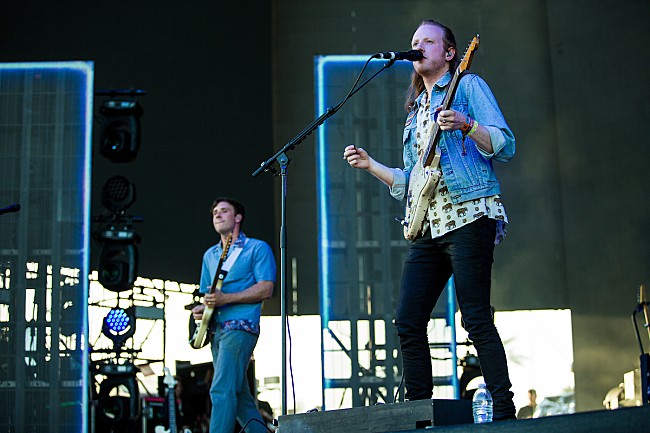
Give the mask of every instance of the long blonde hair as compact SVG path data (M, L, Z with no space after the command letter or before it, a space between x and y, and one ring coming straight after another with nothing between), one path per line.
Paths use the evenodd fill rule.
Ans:
M451 48L454 48L454 57L448 62L450 72L454 72L459 62L457 46L455 37L451 29L435 20L424 20L418 27L418 29L424 25L435 25L443 30L443 40L445 51L447 51ZM413 110L415 101L420 94L424 91L425 87L422 77L417 72L413 71L410 85L406 92L405 109L407 113Z

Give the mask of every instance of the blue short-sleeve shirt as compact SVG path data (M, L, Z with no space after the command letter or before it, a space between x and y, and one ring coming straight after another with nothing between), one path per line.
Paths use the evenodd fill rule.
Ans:
M238 239L233 242L228 254L233 254L235 248L242 248L241 252L223 280L221 290L225 293L234 293L242 291L261 281L276 281L276 263L271 247L264 241L252 238L247 238L244 233L240 233ZM213 316L218 324L222 325L226 322L243 321L259 327L261 312L262 302L251 304L228 304L217 308ZM208 293L213 281L223 249L221 243L209 247L203 257L200 285L200 293Z

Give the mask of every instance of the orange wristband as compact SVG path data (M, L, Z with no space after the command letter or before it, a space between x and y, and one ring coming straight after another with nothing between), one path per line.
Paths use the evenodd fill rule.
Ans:
M473 120L471 119L469 115L466 115L466 118L464 123L461 127L460 129L464 132L463 133L467 134L468 132L472 127Z

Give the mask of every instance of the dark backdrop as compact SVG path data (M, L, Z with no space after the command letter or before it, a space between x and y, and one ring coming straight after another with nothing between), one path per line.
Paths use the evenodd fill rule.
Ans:
M261 161L272 154L271 113L271 7L270 1L257 1L255 7L244 8L233 2L168 2L119 0L108 2L38 2L28 1L0 5L0 61L91 60L95 61L95 89L130 88L144 89L147 94L139 99L143 108L141 149L135 161L124 164L112 163L99 154L96 139L93 152L92 215L104 213L98 194L104 182L113 175L122 174L136 185L137 200L128 212L145 218L135 226L141 235L139 273L143 277L169 279L189 283L198 282L202 252L217 240L208 211L213 198L222 195L232 196L245 204L248 216L245 230L251 236L262 238L275 247L272 178L268 175L253 179L251 174ZM92 269L97 267L99 244L92 243ZM95 139L100 135L100 124L95 121ZM103 99L97 96L95 107L99 107Z
M650 195L646 178L650 147L643 131L650 125L648 61L650 2L643 0L490 0L400 0L334 0L316 3L299 0L275 0L274 5L274 105L274 142L281 143L291 136L297 124L306 124L313 116L313 55L318 54L360 54L407 49L413 32L422 19L438 19L453 28L459 45L464 48L477 32L482 40L471 69L487 79L517 139L517 157L508 165L496 164L510 221L508 238L496 249L493 277L493 304L497 310L513 310L571 308L574 360L577 410L601 409L605 393L622 381L623 373L638 367L638 350L630 320L639 283L650 283ZM313 138L294 153L290 194L294 204L289 215L289 227L300 227L316 218ZM316 232L305 229L289 240L290 255L298 260L299 306L308 311L318 300ZM342 148L354 137L346 137L339 143L327 143ZM373 143L355 143L372 151Z
M136 87L145 89L142 150L137 160L121 167L96 156L93 171L94 213L98 213L97 190L109 176L122 172L138 186L138 198L132 213L142 215L141 276L196 282L201 254L215 239L206 208L217 193L236 196L246 203L250 215L246 231L277 246L278 182L266 174L257 180L249 176L258 164L320 114L314 112L313 56L319 54L351 54L406 49L416 25L424 18L436 18L453 27L461 47L479 32L482 46L471 68L488 80L518 140L518 155L512 163L498 167L511 224L509 237L496 251L493 301L497 309L571 308L578 410L600 409L606 391L618 385L624 373L638 365L638 353L629 317L635 305L637 284L650 282L650 203L646 175L650 152L645 131L650 124L648 60L650 4L647 0L506 0L502 1L412 0L331 0L323 3L298 0L265 0L247 4L199 1L182 3L117 1L109 2L4 2L0 8L0 61L95 59L96 88ZM294 152L289 181L289 258L297 261L298 312L315 313L318 306L314 137L309 138ZM277 295L265 311L277 314Z

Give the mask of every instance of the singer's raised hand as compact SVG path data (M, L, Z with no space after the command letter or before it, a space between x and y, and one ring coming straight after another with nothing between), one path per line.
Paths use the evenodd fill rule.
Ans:
M344 150L343 158L346 160L351 167L367 170L370 166L370 158L367 152L363 148L358 148L354 145L348 145Z
M392 187L394 180L394 175L392 170L384 165L375 160L362 148L358 148L354 145L348 145L344 150L343 158L346 160L351 167L359 169L364 169L380 180L389 187Z

